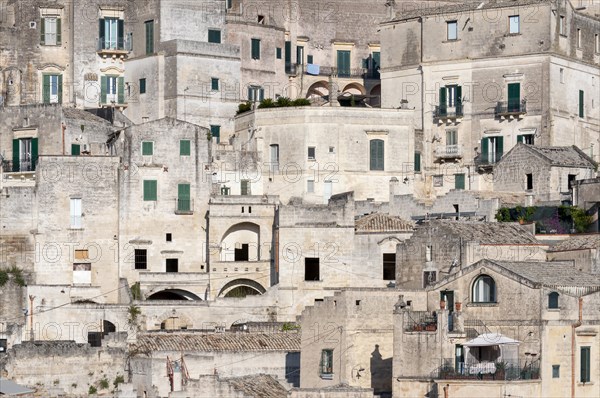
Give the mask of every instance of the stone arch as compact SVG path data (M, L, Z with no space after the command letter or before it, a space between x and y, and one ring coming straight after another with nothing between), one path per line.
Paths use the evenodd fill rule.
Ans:
M178 300L197 301L201 301L202 299L194 293L181 289L163 289L147 295L146 300Z
M371 89L370 94L371 98L370 99L370 105L375 107L376 106L380 106L381 104L381 84L377 84Z
M232 281L231 281L224 285L219 292L218 297L244 297L247 295L261 295L265 293L266 289L259 283L255 281L248 279L237 279ZM241 296L229 294L232 292L238 292L242 294Z
M180 312L173 310L164 313L157 317L158 321L157 324L160 324L160 330L175 330L190 329L193 327L193 323L190 317Z
M322 80L324 81L319 81L311 85L308 89L306 94L306 98L311 100L324 99L328 98L330 93L329 86L329 82Z
M363 85L359 83L354 82L347 85L346 85L342 91L342 93L347 93L355 95L364 95L366 94L366 90L364 86Z
M232 225L223 235L220 246L221 248L220 261L260 261L260 226L254 223L248 222L243 222Z

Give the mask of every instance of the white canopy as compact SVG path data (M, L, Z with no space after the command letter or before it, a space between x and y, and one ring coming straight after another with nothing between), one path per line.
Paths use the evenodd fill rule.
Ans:
M509 338L498 333L487 333L478 336L478 337L463 344L463 346L468 347L481 347L485 346L506 345L519 345L520 343L519 341Z

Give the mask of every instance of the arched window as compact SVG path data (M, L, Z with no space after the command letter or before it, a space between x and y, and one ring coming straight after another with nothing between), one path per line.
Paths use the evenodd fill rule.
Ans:
M551 309L558 309L559 307L558 301L559 299L559 293L555 292L551 292L548 296L548 308Z
M370 141L370 170L384 170L384 141L379 139L374 139Z
M492 303L496 302L496 290L495 281L490 276L486 275L481 275L474 281L472 289L472 302L477 303Z

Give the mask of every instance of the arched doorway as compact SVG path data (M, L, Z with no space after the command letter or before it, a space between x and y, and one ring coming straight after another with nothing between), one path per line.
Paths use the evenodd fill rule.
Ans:
M221 242L221 250L220 261L260 261L260 252L259 248L260 242L260 227L256 224L248 222L234 224L225 233Z
M201 301L202 299L193 293L185 290L177 289L166 289L154 293L148 296L145 300L174 300L197 301Z
M306 96L307 99L314 103L323 103L329 101L329 94L330 92L329 87L329 83L326 81L320 81L313 84L308 88Z
M218 295L218 297L235 297L239 298L244 297L251 295L261 295L265 293L266 289L259 283L255 281L248 279L237 279L227 283L221 290Z

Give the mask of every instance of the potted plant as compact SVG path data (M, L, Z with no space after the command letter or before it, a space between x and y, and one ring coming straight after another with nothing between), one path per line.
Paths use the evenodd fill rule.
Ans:
M458 301L455 304L456 311L461 311L462 307L462 302Z
M497 361L495 364L495 368L496 370L494 375L496 379L500 379L502 380L505 378L506 364L504 361Z

